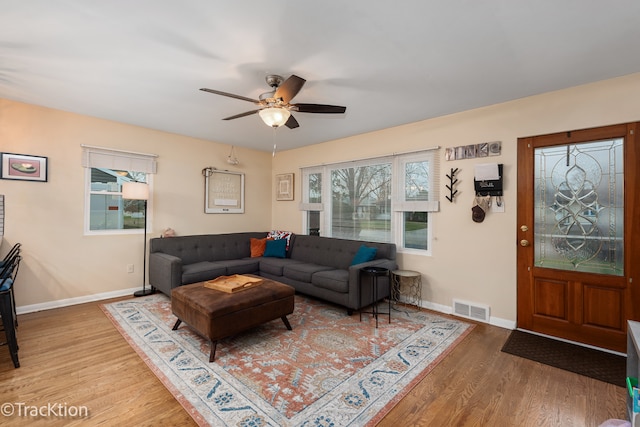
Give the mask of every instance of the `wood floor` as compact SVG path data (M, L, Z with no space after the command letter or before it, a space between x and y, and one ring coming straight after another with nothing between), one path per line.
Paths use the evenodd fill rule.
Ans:
M20 368L14 370L6 345L0 348L0 424L6 426L94 426L188 426L196 424L116 330L95 302L19 316ZM597 426L611 417L625 419L625 389L503 353L499 350L508 336L509 330L478 323L473 331L380 422L378 426ZM89 418L63 416L82 406L87 407ZM41 416L32 412L45 405L53 405L53 411ZM15 411L13 416L4 415L12 406Z

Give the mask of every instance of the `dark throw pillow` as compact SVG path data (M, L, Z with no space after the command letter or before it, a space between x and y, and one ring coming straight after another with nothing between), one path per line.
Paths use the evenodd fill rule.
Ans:
M352 261L351 265L354 265L370 261L374 259L377 252L377 248L373 247L368 247L364 245L361 245L354 257Z
M275 240L266 240L266 246L265 251L263 255L264 257L268 257L285 258L286 254L287 239L277 239Z

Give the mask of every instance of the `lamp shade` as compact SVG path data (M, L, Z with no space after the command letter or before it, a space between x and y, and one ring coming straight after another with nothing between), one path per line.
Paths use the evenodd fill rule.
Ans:
M122 195L123 199L142 200L149 200L149 188L148 184L140 182L125 182L122 186Z
M259 111L259 114L266 125L273 127L279 127L285 124L289 118L291 114L287 109L279 107L269 107Z

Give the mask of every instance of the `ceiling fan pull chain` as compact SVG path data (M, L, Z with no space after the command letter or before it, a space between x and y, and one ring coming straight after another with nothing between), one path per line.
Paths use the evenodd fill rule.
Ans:
M273 127L273 134L272 132L273 138L273 146L272 157L275 157L276 149L276 133L277 127Z

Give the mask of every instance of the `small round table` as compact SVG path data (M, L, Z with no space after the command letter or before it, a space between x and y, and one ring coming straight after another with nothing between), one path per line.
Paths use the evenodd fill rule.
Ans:
M378 277L389 277L389 270L386 268L371 266L369 267L364 267L360 269L360 305L361 309L359 310L360 314L360 322L362 319L362 313L368 313L374 315L376 322L376 328L378 328L378 315L389 315L389 323L391 323L391 299L388 300L389 306L388 312L380 312L378 308ZM372 292L373 302L371 311L363 311L362 307L363 283L370 283L372 287ZM361 280L364 277L368 277L371 279L367 281Z
M392 300L396 303L400 301L400 296L404 294L407 298L407 303L415 306L420 307L421 295L421 281L422 275L420 272L409 270L395 270L391 272L392 285L391 294ZM406 290L403 293L402 289Z

